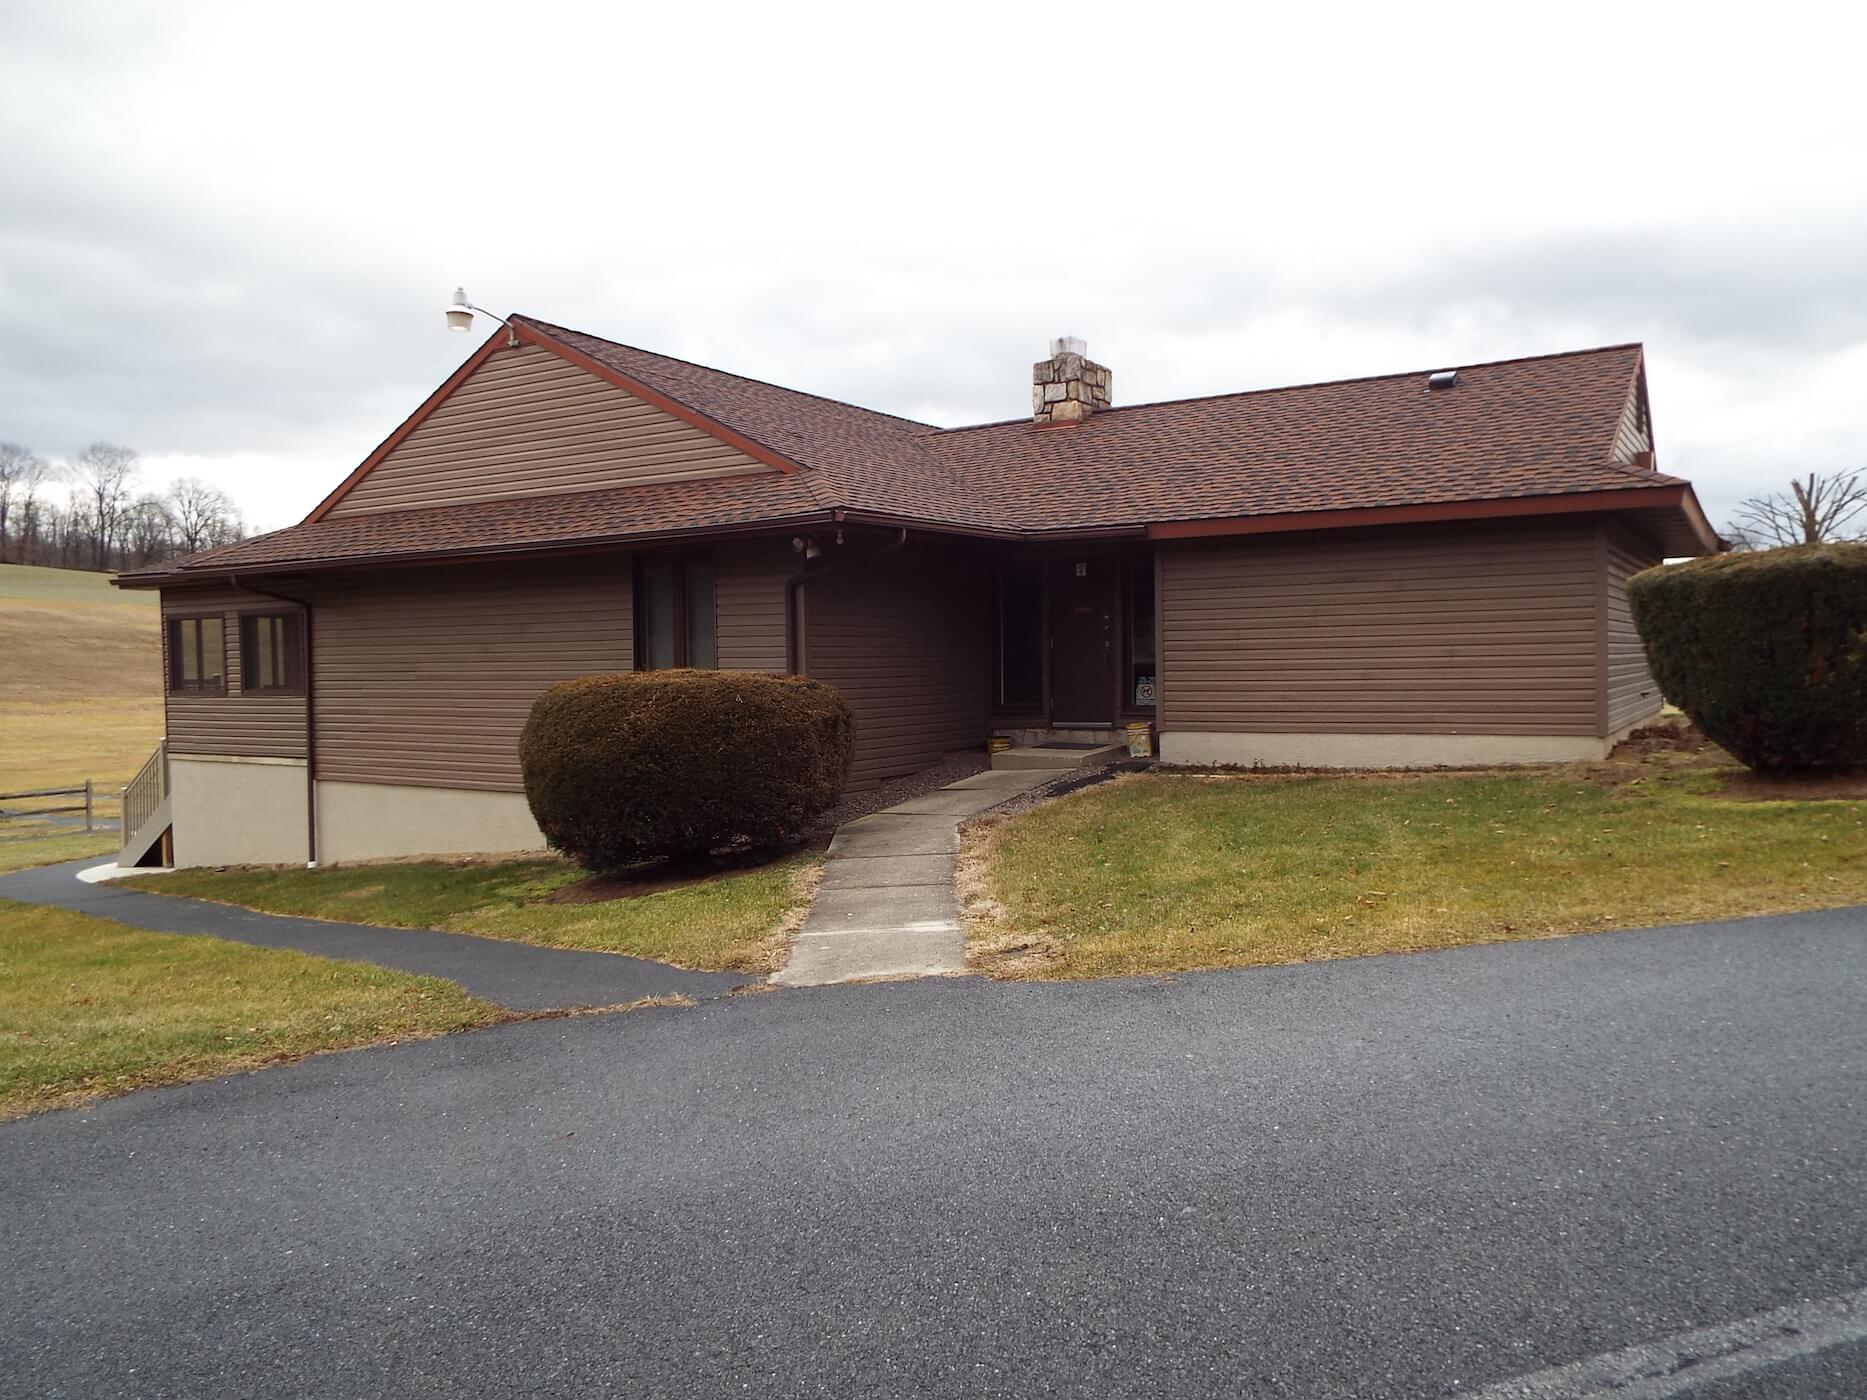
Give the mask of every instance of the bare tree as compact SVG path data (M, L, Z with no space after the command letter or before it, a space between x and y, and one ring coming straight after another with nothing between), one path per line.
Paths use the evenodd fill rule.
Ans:
M45 475L48 465L22 445L9 442L0 442L0 562L5 562L10 532L18 531L19 513L14 507L31 499ZM24 557L16 546L15 555Z
M168 508L174 531L176 547L181 554L187 555L240 537L241 529L239 513L230 498L222 491L196 478L181 478L173 483L168 499Z
M1792 479L1789 490L1747 499L1740 505L1726 532L1739 548L1764 548L1801 544L1816 544L1854 538L1867 523L1867 470L1849 472L1811 473L1804 479Z
M108 568L110 547L122 534L124 517L139 470L139 458L134 450L104 441L91 443L80 455L76 464L78 478L89 497L95 568Z
M177 534L170 503L162 497L146 493L126 509L119 548L120 567L128 565L133 559L136 566L142 567L167 558L175 553Z
M20 563L38 562L40 536L44 525L45 510L40 498L40 490L49 483L61 479L61 469L43 459L34 457L27 463L15 485L17 499L15 511L18 522L15 538Z

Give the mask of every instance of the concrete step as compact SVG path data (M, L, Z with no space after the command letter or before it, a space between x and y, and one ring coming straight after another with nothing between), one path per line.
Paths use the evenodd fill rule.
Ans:
M1124 744L1107 744L1091 748L1066 748L1022 747L1005 750L991 755L991 765L994 770L1064 770L1105 765L1127 756Z

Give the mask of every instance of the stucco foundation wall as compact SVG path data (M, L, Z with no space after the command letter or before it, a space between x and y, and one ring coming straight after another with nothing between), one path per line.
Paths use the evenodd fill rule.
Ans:
M169 764L175 863L179 866L301 864L308 858L306 768L303 760L227 759L171 754Z
M537 851L545 849L545 841L522 794L321 780L318 784L320 864L420 855L473 854Z
M1574 762L1603 758L1616 740L1587 737L1516 735L1330 734L1325 733L1165 732L1160 739L1162 760L1177 764L1336 768L1416 768Z

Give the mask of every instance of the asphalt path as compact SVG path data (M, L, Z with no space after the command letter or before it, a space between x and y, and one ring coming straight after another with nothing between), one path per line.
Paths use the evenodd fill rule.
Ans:
M1849 1339L1867 1268L1867 914L1857 910L1148 981L1020 986L965 978L776 991L672 1008L526 1023L158 1091L0 1126L0 1390L21 1395L1303 1396L1685 1395L1707 1400L1867 1394L1867 1345Z
M202 900L143 892L112 883L84 883L76 873L101 863L94 858L0 874L0 899L55 906L155 931L209 936L274 948L288 948L330 958L357 960L454 981L471 992L514 1010L529 1011L617 1006L650 997L681 996L700 998L723 995L761 979L749 975L691 971L646 959L608 953L561 949L458 933L385 927L273 915Z

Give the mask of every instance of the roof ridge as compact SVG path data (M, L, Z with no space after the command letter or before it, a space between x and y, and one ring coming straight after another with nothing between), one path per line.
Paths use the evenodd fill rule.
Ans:
M607 346L701 370L745 383L853 410L873 417L884 418L913 429L933 429L935 425L849 401L738 373L700 362L686 359L553 323L515 311L509 319L531 325L549 333L567 334L598 342Z
M1140 402L1099 409L1091 416L1096 417L1144 409L1284 393L1349 385L1415 379L1446 369L1469 370L1574 358L1644 348L1642 342L1631 341L1580 349L1439 366L1437 370L1429 369L1345 377ZM928 437L1029 423L1034 420L1026 416L944 428L932 427L917 436Z

